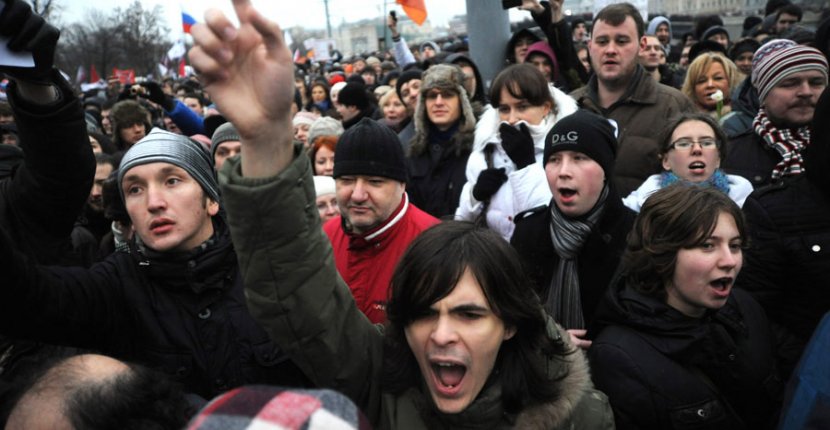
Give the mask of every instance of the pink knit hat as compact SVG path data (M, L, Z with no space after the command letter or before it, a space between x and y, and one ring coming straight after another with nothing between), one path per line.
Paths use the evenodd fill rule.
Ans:
M816 70L822 73L826 82L828 74L828 61L817 49L797 44L791 40L781 39L774 39L761 46L753 55L751 82L758 92L760 100L762 103L772 88L791 74L811 70Z

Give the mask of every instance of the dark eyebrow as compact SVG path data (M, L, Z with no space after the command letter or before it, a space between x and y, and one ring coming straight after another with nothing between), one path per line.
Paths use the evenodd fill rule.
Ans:
M451 309L451 312L456 313L465 313L469 312L480 313L489 313L490 309L486 307L475 304L462 304Z

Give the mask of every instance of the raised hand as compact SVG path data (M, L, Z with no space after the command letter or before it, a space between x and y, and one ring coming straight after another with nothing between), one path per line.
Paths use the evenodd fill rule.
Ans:
M191 29L195 44L189 53L191 62L223 115L233 123L242 138L242 168L244 176L270 176L280 172L292 159L292 127L290 113L294 92L294 67L291 54L282 37L282 31L276 23L265 18L252 6L250 0L233 0L234 9L240 23L239 28L235 28L225 15L216 9L207 10L205 17L206 24L198 24Z
M4 72L16 79L27 82L47 85L52 82L51 77L55 51L60 32L41 17L33 12L29 4L22 0L4 0L0 5L5 4L0 11L0 35L9 38L8 47L13 52L30 52L34 60L34 67L22 67L0 66L0 72Z
M539 0L522 0L522 4L518 7L521 9L536 13L540 13L544 11L544 7L540 4Z

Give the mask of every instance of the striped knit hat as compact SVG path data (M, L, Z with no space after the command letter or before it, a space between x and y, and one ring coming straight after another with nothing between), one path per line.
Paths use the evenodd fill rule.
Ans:
M124 192L121 185L125 175L131 168L141 165L159 162L168 163L182 168L195 180L199 183L207 195L215 202L220 202L219 188L210 154L198 143L185 136L175 134L155 128L150 133L130 148L123 157L118 172L118 184L122 199L124 198Z
M790 74L811 70L820 71L827 80L828 66L827 59L815 48L799 45L790 40L782 39L776 39L766 43L757 50L753 57L751 82L758 91L759 99L762 103L771 89Z

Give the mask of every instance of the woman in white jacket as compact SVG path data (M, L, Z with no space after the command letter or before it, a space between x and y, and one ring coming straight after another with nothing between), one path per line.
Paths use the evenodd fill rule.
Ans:
M548 83L544 76L535 68L527 64L518 64L506 68L494 79L490 92L491 104L487 106L476 126L474 146L467 163L466 172L467 181L461 193L456 219L475 220L484 214L487 226L509 241L514 231L514 217L520 212L548 204L552 196L544 171L542 158L545 136L559 119L576 111L578 107L575 100Z
M660 141L660 155L664 172L651 176L637 189L623 199L623 204L638 213L648 197L660 189L677 182L681 182L714 187L727 194L740 208L753 189L752 184L741 176L725 174L720 168L721 161L726 155L726 143L728 138L716 121L707 114L701 113L687 113L679 116L670 122Z

